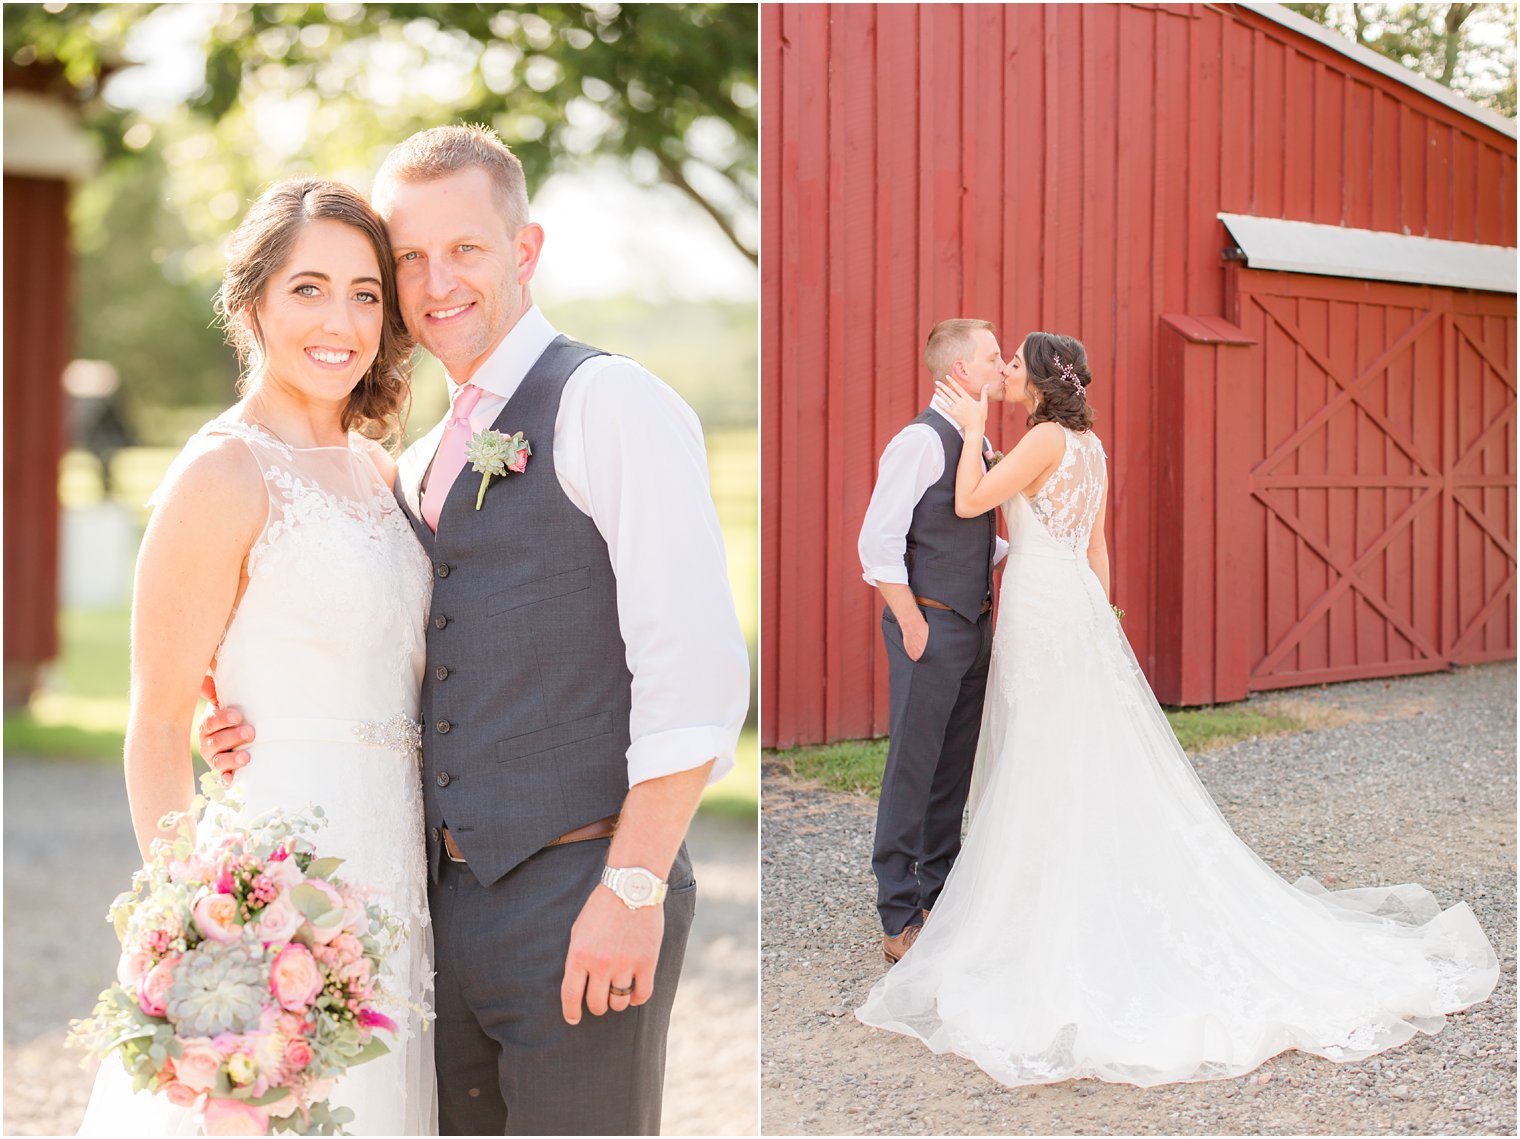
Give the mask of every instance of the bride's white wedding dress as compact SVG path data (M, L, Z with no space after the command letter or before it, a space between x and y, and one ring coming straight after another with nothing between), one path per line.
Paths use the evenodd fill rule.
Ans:
M1498 978L1498 960L1469 907L1461 902L1442 912L1432 894L1415 884L1328 892L1308 877L1290 885L1235 836L1195 774L1151 692L1084 554L1106 483L1105 456L1096 435L1066 431L1066 451L1057 471L1031 500L1019 494L1004 506L1010 537L966 843L929 920L911 950L875 986L857 1015L868 1024L918 1037L934 1050L968 1057L1005 1085L1038 1084L1085 1077L1142 1085L1236 1077L1289 1048L1340 1061L1357 1060L1441 1027L1444 1015L1487 998Z
M276 807L295 812L320 804L328 822L312 838L321 853L346 859L339 876L369 886L405 922L410 936L388 960L391 988L408 1003L385 1009L402 1028L392 1053L353 1069L333 1087L329 1102L356 1112L347 1130L355 1134L437 1134L432 1032L422 1028L432 975L417 718L425 647L424 623L431 592L431 565L358 434L344 447L290 448L262 430L225 417L202 428L176 462L183 462L223 435L246 443L263 473L269 497L269 517L248 558L249 580L217 651L214 676L221 699L238 706L256 731L249 765L237 773L245 819ZM81 1132L106 1135L194 1134L192 1114L149 1092L135 1093L118 1058L103 1060Z

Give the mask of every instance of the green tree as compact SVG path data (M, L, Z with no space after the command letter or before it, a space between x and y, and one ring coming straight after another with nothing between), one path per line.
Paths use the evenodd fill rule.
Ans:
M1331 4L1289 3L1287 7L1487 107L1513 119L1516 114L1516 75L1515 71L1516 7L1510 3L1392 4Z
M604 154L629 159L636 178L669 183L691 198L748 258L757 259L752 223L757 197L758 85L757 8L747 4L519 4L223 4L206 32L204 82L188 109L228 142L250 132L246 118L261 106L306 114L308 141L322 143L324 158L342 146L356 166L372 168L376 150L416 129L442 121L483 121L498 127L524 162L532 185L568 161ZM123 63L131 29L163 5L8 5L5 12L6 59L20 63L57 61L67 82L86 95L96 93L103 70ZM107 153L118 150L127 125L120 117L102 124ZM287 158L297 160L311 148L299 146Z

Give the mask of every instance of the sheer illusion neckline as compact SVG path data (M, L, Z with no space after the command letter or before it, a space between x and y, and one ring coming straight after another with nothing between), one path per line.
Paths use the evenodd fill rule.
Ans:
M288 443L270 428L256 421L237 418L214 421L217 426L240 428L257 433L263 439L289 451L298 453L324 451L352 451L354 447L354 439L358 433L350 430L342 444L299 446Z
M1039 487L1032 492L1027 491L1019 491L1017 495L1027 502L1031 502L1048 489L1051 482L1055 480L1066 462L1073 436L1084 439L1095 438L1090 431L1078 432L1064 424L1058 424L1065 434L1066 438L1062 456L1055 466L1042 482Z

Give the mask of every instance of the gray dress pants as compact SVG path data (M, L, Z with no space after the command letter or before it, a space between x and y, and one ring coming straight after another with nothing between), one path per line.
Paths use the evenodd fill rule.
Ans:
M992 613L985 613L974 623L951 611L924 608L930 632L924 654L916 663L905 653L901 628L890 608L883 615L883 630L890 670L890 739L878 809L872 864L878 883L878 908L885 933L895 936L920 920L919 911L932 908L960 850L962 821L980 729L991 653Z
M598 882L611 839L604 838L544 848L489 887L483 887L467 867L444 859L429 896L435 937L435 1056L442 1135L651 1135L659 1133L667 1030L696 901L695 882L684 844L670 873L663 940L652 998L644 1005L595 1017L584 1011L579 1026L565 1024L559 997L572 924Z

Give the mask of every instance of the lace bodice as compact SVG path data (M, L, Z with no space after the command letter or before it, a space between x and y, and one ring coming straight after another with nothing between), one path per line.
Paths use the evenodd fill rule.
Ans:
M205 425L184 451L187 457L225 435L242 440L259 465L268 495L268 518L247 559L248 585L224 631L215 662L216 687L256 724L260 717L338 717L362 721L386 721L401 713L416 716L425 649L424 619L432 582L429 561L369 453L370 444L355 433L343 447L293 448L257 427L224 417Z
M1062 458L1056 469L1034 495L1026 498L1031 510L1047 535L1073 554L1080 555L1084 553L1100 510L1107 481L1106 456L1100 440L1091 431L1079 433L1063 427L1066 443Z

